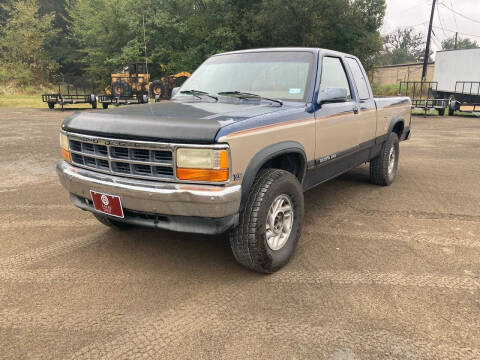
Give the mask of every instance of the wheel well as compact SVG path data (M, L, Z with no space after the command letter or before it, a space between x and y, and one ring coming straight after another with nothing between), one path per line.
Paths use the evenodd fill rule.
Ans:
M403 121L398 121L400 122L397 122L392 130L392 132L396 133L400 139L403 132L404 126L404 125Z
M267 161L260 169L275 168L284 170L289 172L296 176L300 183L302 182L304 176L305 170L305 162L303 157L298 153L285 153L277 156Z

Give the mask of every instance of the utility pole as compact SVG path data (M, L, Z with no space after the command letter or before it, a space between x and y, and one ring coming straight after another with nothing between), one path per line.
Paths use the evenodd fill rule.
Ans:
M434 13L436 2L436 0L433 0L432 5L431 13L427 38L426 46L423 64L422 77L422 81L426 80L427 69L429 56L430 48L431 36L433 21Z
M454 47L455 51L457 49L458 37L458 32L456 32L455 35L455 40Z

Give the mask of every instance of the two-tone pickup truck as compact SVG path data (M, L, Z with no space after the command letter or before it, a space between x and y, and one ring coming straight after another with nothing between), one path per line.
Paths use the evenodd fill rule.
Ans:
M330 50L307 48L273 48L231 52L215 55L205 61L175 94L169 102L155 103L105 111L92 111L77 113L64 120L60 136L61 149L64 160L57 164L57 172L73 203L83 210L91 211L101 223L119 229L140 225L186 232L213 234L229 231L231 248L237 261L255 271L271 273L285 265L293 253L301 233L304 211L304 192L363 163L370 162L371 182L380 185L390 185L395 179L399 158L399 141L408 139L410 132L410 99L406 97L374 98L363 67L356 57Z

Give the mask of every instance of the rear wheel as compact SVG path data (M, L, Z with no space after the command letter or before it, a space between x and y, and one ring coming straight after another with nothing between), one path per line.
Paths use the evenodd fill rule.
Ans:
M168 96L167 93L167 88L165 84L160 80L155 80L151 83L150 88L150 93L152 97L157 98L165 98Z
M112 228L117 230L121 230L121 231L130 229L134 227L134 225L119 221L115 220L110 217L94 213L93 212L94 217L101 223Z
M129 84L127 82L118 80L113 82L111 86L111 90L112 94L116 97L129 97L131 94L131 88Z
M239 224L230 234L230 244L234 256L239 263L252 270L264 273L273 273L285 265L294 253L300 235L303 222L304 206L303 190L296 177L287 171L276 169L265 169L259 173L253 185L244 208L240 215Z
M374 184L386 186L390 185L394 180L396 176L399 158L399 142L398 135L392 132L382 146L379 156L370 161L370 179Z

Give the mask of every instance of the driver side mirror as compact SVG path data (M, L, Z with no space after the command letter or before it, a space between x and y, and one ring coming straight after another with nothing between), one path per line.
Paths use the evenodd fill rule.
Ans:
M320 105L326 103L331 103L346 102L348 94L347 89L343 88L329 87L320 92L318 95L317 102Z
M173 97L177 94L179 89L181 88L179 87L175 87L172 89L171 96L172 97Z

